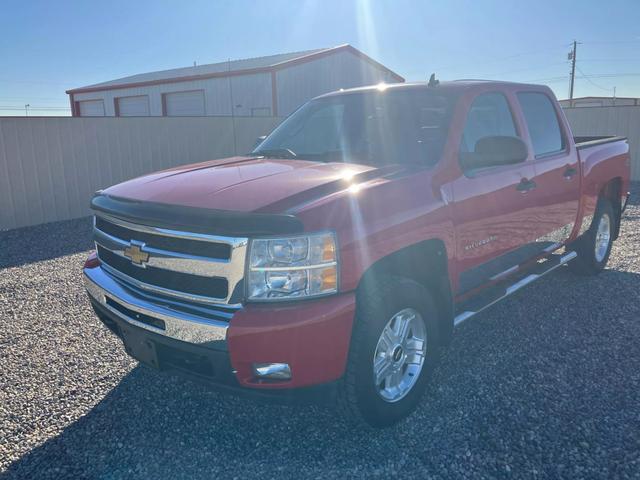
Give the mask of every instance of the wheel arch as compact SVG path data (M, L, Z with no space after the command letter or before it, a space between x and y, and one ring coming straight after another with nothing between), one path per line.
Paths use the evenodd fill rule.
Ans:
M609 200L613 207L615 218L615 225L613 235L614 240L618 238L620 229L622 210L621 196L622 186L622 177L614 177L607 182L601 189L597 198L603 198Z
M434 238L404 247L378 260L366 270L359 281L357 291L368 285L375 284L377 279L388 276L398 276L410 279L422 285L434 294L434 300L440 313L438 321L439 329L439 337L442 344L449 344L453 331L453 298L449 274L447 250L444 242L440 239Z

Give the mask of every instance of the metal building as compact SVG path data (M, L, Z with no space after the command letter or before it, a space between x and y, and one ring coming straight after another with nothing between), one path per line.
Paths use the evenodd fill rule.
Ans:
M640 105L640 98L632 97L614 97L592 96L588 96L586 97L580 97L572 99L559 100L560 105L564 108L579 107L593 107L616 106L636 106Z
M405 81L402 77L350 45L342 45L337 47L225 62L140 74L79 88L68 90L73 116L212 116L221 115L252 116L286 116L304 102L318 95L340 89L382 83L395 83Z

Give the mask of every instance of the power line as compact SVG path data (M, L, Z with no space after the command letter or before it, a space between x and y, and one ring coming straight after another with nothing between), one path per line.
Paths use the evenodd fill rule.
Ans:
M594 59L581 59L581 63L588 62L640 62L640 58L598 58Z
M35 97L27 95L28 96L20 96L10 97L0 96L0 100L16 100L20 101L25 100L29 101L30 100L36 100L46 102L52 101L56 102L60 102L61 98L59 97Z
M57 82L37 80L17 80L4 78L0 78L0 82L6 83L27 84L39 84L52 85L61 86L68 85L72 82Z
M617 77L634 76L640 76L640 73L612 73L606 74L602 73L604 74L595 74L587 75L588 78L613 78Z
M583 42L581 43L588 44L623 44L636 43L640 43L640 39L635 39L637 40L632 40L612 41L593 41Z
M591 80L578 66L577 68L579 72L582 76L582 78L586 79L589 83L596 87L606 91L612 91L613 89L614 88L609 88L599 85Z
M478 59L470 63L495 63L500 62L505 60L509 60L525 56L534 55L542 53L549 53L557 51L561 48L565 48L565 44L560 46L551 47L547 48L548 49L525 52L511 55L503 57L497 57L481 59ZM435 70L440 70L455 69L463 64L459 64L457 65L451 65L443 67L436 67ZM463 66L468 66L470 62L466 62Z
M543 78L528 80L524 81L524 83L542 83L546 84L551 83L555 83L566 82L569 78L568 74L564 76L558 77Z
M29 108L30 110L47 111L70 111L70 107L36 107L30 105ZM0 110L24 110L25 106L17 106L14 105L10 106L0 106Z
M505 71L492 74L484 75L479 76L488 76L505 75L509 75L515 73L532 70L541 69L553 66L565 65L565 62L559 62L543 65L533 66L521 68L513 70Z

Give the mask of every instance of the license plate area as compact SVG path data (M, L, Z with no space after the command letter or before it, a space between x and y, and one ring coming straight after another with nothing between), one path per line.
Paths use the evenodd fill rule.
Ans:
M127 353L141 362L160 370L170 371L175 370L207 379L216 379L218 373L210 356L199 352L197 348L189 348L185 345L176 347L171 344L151 338L149 334L138 329L125 326L120 329L121 337Z
M147 335L142 334L135 329L120 325L120 336L124 345L125 349L128 354L141 362L153 367L157 369L161 369L156 350L156 343L148 338Z
M119 303L108 296L105 296L105 301L108 306L119 312L129 318L153 327L163 330L167 329L166 328L165 322L162 320L130 309Z

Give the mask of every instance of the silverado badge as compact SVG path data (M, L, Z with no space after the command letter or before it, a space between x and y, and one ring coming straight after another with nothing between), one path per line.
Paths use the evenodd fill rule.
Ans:
M124 255L130 259L133 264L140 266L144 266L149 260L149 253L142 250L144 243L138 244L132 243L130 246L124 249Z

